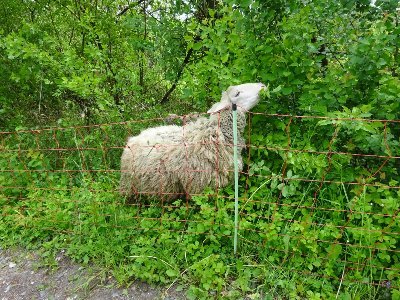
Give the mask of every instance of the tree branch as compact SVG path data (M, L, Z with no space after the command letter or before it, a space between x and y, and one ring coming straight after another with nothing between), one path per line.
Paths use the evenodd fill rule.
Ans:
M175 89L183 73L183 71L185 67L189 62L192 54L193 53L193 49L191 47L187 52L185 57L181 65L174 82L170 88L165 94L159 103L164 104L169 101L169 97L171 94Z
M118 14L117 12L117 17L119 17L123 15L130 9L139 5L146 0L140 0L135 3L133 3L124 7Z

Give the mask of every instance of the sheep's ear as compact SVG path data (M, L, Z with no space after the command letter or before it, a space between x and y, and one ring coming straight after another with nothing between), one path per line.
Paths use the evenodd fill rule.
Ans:
M206 112L209 113L215 113L220 111L228 107L229 106L229 102L219 102L215 104Z
M209 113L215 113L220 111L228 107L230 104L229 98L227 92L224 91L222 94L221 101L217 103L216 103L206 112Z

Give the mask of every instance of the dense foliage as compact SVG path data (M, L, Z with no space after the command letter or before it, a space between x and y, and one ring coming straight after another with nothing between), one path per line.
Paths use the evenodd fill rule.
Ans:
M65 248L71 258L84 263L92 262L101 265L124 284L136 279L183 287L191 298L310 299L400 299L400 184L399 180L400 126L400 117L400 4L396 1L324 0L212 1L158 1L154 0L118 1L85 0L29 1L0 0L0 181L0 244L40 248L47 263L54 264L53 253ZM232 255L233 207L232 186L219 191L209 190L187 202L181 200L161 206L156 200L142 205L126 205L116 191L121 148L127 136L159 122L170 113L204 112L229 85L257 81L268 84L269 89L249 121L244 171L240 178L240 223L239 256Z

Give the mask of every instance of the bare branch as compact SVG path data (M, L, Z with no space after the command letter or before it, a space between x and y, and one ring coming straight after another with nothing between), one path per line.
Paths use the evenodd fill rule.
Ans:
M124 7L121 11L117 13L117 17L119 17L125 14L128 10L137 6L141 4L141 3L145 1L146 0L139 0L136 2L131 4Z
M175 89L183 73L183 71L185 67L189 62L192 54L193 53L193 49L191 47L187 52L183 62L182 63L176 77L174 82L170 88L165 94L159 103L164 104L169 101L169 97L171 94Z

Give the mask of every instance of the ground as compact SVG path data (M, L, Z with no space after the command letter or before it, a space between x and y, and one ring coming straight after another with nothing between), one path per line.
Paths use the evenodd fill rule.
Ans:
M165 287L154 287L144 283L139 282L135 282L128 287L119 287L114 279L92 266L88 267L84 267L73 262L66 257L62 252L57 255L56 260L59 263L57 268L44 268L42 261L34 252L20 249L4 250L0 249L0 300L28 300L37 299L43 300L47 299L51 300L62 299L76 300L80 299L113 300L131 299L148 300L159 299L172 300L185 299L184 294Z

